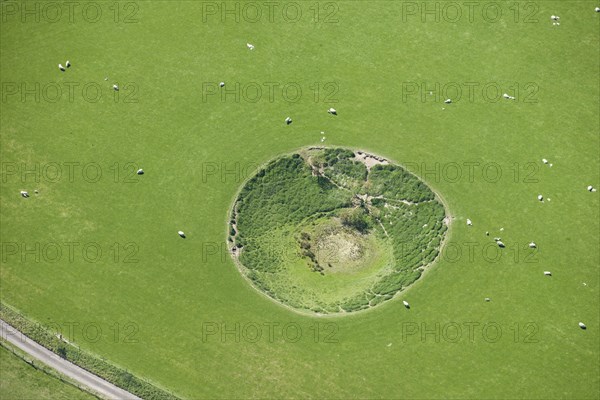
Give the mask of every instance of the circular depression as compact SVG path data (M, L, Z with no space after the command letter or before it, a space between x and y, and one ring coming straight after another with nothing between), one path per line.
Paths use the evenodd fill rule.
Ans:
M256 174L244 183L230 211L228 231L228 248L239 270L259 290L276 301L299 311L329 314L353 312L377 306L416 281L438 255L447 229L446 213L442 202L426 184L400 166L374 154L342 148L311 147L272 160L258 170Z

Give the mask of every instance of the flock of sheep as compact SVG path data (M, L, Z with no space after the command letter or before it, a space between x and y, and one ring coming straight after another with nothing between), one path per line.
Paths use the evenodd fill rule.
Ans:
M494 240L500 248L504 248L505 246L500 237L495 237ZM533 241L529 243L529 248L535 249L538 246ZM590 192L596 192L596 190L591 184L586 188ZM587 329L586 325L582 322L577 323L581 329ZM467 218L466 221L467 226L473 226L471 219ZM543 164L548 164L551 168L553 164L549 164L547 159L543 158L542 161ZM552 273L549 271L543 271L544 276L552 276ZM540 202L544 202L544 197L541 194L537 197ZM491 301L491 299L486 297L485 300L487 302ZM489 232L486 232L486 236L489 236ZM408 303L404 302L407 307L408 309ZM499 230L503 231L503 227ZM600 13L599 9L596 10ZM583 286L586 286L585 282ZM547 199L550 201L550 198Z
M58 68L65 73L66 68L70 68L71 64L69 60L67 60L64 67L62 64L58 64ZM560 25L560 16L553 15L549 18L553 21L553 25ZM500 248L504 248L505 246L500 237L493 238ZM332 115L337 115L337 110L333 108L329 108L327 112ZM503 98L510 100L515 100L515 97L504 93ZM29 193L26 191L21 191L21 196L25 198L29 198ZM291 117L286 117L285 122L288 126L293 122ZM245 44L250 51L254 50L255 46L250 43ZM596 188L590 185L586 189L591 192L596 192ZM184 232L180 230L177 234L182 238L187 238ZM411 309L409 303L404 299L403 304L407 309ZM539 201L544 202L544 197L540 193L537 197ZM473 224L470 218L466 219L467 226L472 226ZM537 248L536 243L532 241L529 245L530 248ZM579 327L583 329L587 328L583 322L579 322ZM544 276L552 276L551 271L544 271ZM116 91L119 90L118 84L114 84L112 88ZM444 101L445 104L451 104L452 100L449 98ZM143 175L144 171L140 168L137 172L138 175ZM222 88L225 86L225 82L220 82L219 86ZM548 159L542 159L543 164L548 164ZM600 7L596 7L594 11L600 13ZM484 300L487 302L492 301L487 296ZM321 142L325 142L325 136L322 136ZM488 237L490 232L485 232ZM550 163L549 166L551 167L554 165ZM324 135L324 131L320 133ZM550 197L546 200L550 201ZM37 190L34 191L37 195Z

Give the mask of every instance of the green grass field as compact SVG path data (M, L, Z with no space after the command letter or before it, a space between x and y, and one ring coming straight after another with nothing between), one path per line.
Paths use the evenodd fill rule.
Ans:
M497 2L503 13L496 23L482 18L483 1L469 22L466 5L459 23L408 14L420 2L380 1L298 2L303 16L294 24L276 14L273 23L264 15L259 23L207 14L207 2L153 1L119 2L117 23L112 2L96 2L103 14L95 24L81 17L82 2L71 23L65 14L58 23L23 21L3 1L0 31L2 98L0 115L2 172L1 209L1 300L42 324L60 329L81 347L188 399L267 398L598 398L600 393L599 312L599 192L589 193L586 186L600 187L599 138L599 14L596 1ZM407 291L371 310L347 316L318 318L295 313L257 292L240 274L226 250L228 212L243 182L262 164L279 155L320 143L323 131L327 145L363 149L405 166L443 196L451 216L445 255ZM444 93L428 94L435 84L462 86L462 98L446 105ZM285 86L303 89L294 103L278 90ZM234 91L238 82L242 90L239 101L231 93L222 101L219 91ZM481 89L498 85L500 92L491 101ZM498 253L492 239L499 235L507 246ZM263 87L262 99L253 102L255 86ZM64 73L56 67L68 59L73 65ZM250 337L250 327L261 329L261 338ZM560 15L560 26L553 25L549 15ZM270 102L267 86L278 85ZM515 102L500 97L504 91L516 97ZM320 7L319 22L314 21L315 3ZM338 109L337 118L326 112L329 106ZM331 11L338 22L323 21ZM32 197L24 200L18 191L27 190ZM467 89L477 83L471 101ZM63 95L53 102L57 86ZM526 246L535 240L536 253ZM123 21L133 11L133 23Z
M0 345L0 374L2 378L0 381L0 397L5 400L12 400L35 399L40 400L44 399L53 400L57 399L72 400L91 400L97 398L75 387L60 381L58 379L32 367Z

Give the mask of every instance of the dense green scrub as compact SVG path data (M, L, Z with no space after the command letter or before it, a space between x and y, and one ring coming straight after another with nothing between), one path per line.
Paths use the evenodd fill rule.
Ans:
M380 158L341 148L313 148L272 160L244 185L235 203L229 228L232 253L239 257L241 271L261 290L276 300L295 308L321 313L350 312L368 308L387 300L419 278L424 268L437 257L446 228L444 208L430 188L407 171ZM368 168L366 158L372 162Z

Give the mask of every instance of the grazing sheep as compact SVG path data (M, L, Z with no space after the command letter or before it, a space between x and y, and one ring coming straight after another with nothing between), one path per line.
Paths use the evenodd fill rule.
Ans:
M504 248L505 246L505 244L501 241L499 240L496 242L497 244L500 248Z
M28 192L26 191L20 191L21 196L25 198L28 198L29 196Z
M579 322L578 324L580 328L585 330L586 329L587 329L586 325L582 322Z
M558 16L552 15L551 18L551 20L557 21L561 18Z
M452 100L451 99L447 99L443 102L446 104L448 104L452 103Z
M289 117L288 116L285 120L286 124L289 125L292 123L292 119Z
M71 64L70 61L67 60L65 65L66 65L67 68L70 68Z
M323 137L321 138L321 142L323 142L327 139L324 137Z
M596 192L596 189L591 185L590 184L587 188L588 191L592 192Z
M410 309L410 306L408 302L407 301L403 301L403 305L408 309Z
M58 64L58 68L62 71L64 72L66 69L61 65L63 64Z
M543 160L542 158L542 162L545 164L548 164L548 160L544 158Z
M535 243L533 242L532 241L529 245L530 248L535 248L537 247Z
M486 233L486 236L489 236L489 231L486 231L485 235Z
M595 10L595 12L600 13L600 7L596 7Z
M468 226L472 226L472 222L469 218L468 220L467 218L466 223Z
M337 115L337 111L333 108L329 108L328 110L328 114L329 113L333 115Z
M115 91L119 91L119 89L118 85L114 84L113 87L113 88Z
M225 86L225 83L224 82L220 82L219 86L221 87L221 88Z
M488 297L487 296L484 300L487 302L490 302L492 300Z
M539 194L537 198L539 201L543 201L543 197L540 193L540 196Z
M139 169L137 172L138 175L143 175L144 173L143 169Z
M178 231L178 235L183 238L186 238L186 236L184 232L182 231Z
M254 45L253 45L249 43L247 43L247 46L249 50L254 50Z
M549 271L544 271L544 275L547 276L552 276L552 273Z
M497 241L501 241L501 238L500 237L496 237L495 236L494 241L499 242Z

